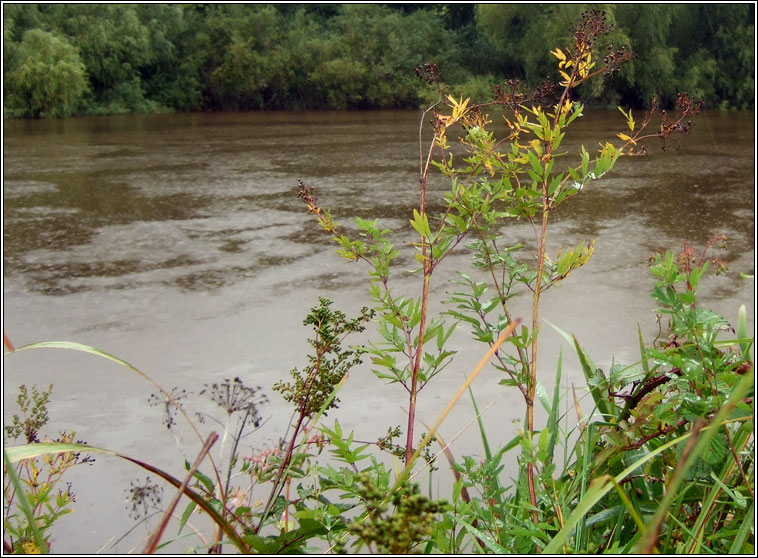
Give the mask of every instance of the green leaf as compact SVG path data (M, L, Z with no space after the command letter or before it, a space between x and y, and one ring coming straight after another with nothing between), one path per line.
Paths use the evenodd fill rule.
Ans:
M665 495L652 518L647 521L648 531L640 540L635 551L653 544L652 537L656 536L659 527L668 513L671 505L679 492L679 488L685 479L689 469L710 444L711 440L721 429L726 418L731 412L736 402L740 401L753 386L755 379L752 374L745 374L734 387L728 399L707 427L702 428L692 450L686 460L678 464L675 474L668 484ZM683 437L674 441L681 441ZM661 448L669 446L664 444ZM650 453L657 452L659 448Z
M548 429L544 429L539 432L538 447L538 454L540 461L545 462L547 459L549 448L550 441L551 437L551 433Z
M605 420L610 420L614 416L613 409L616 406L607 399L607 393L608 383L602 370L596 367L590 358L583 350L576 339L553 324L546 320L545 321L566 339L570 343L574 346L587 382L591 394L599 412L604 416Z
M703 454L702 457L705 462L712 466L720 463L726 454L727 450L727 443L725 435L722 432L713 436Z
M710 476L715 483L727 494L731 497L734 502L739 508L744 509L747 507L747 499L743 495L738 492L734 491L721 481L721 479L711 470Z
M548 428L551 432L551 436L548 454L548 460L552 460L555 446L557 441L558 429L558 419L560 396L560 384L562 372L562 347L560 347L556 370L555 381L552 405L549 411L548 424L547 422Z
M559 132L559 127L556 126L553 137L552 142L552 148L555 152L558 149L565 135L565 131L564 133Z
M540 178L536 179L539 183L543 175L543 169L540 163L538 158L533 152L529 151L527 155L528 155L529 162L536 175Z
M536 394L542 405L545 410L549 413L551 412L550 404L546 390L541 383L537 382L535 389Z
M737 337L741 340L748 339L748 331L745 305L744 304L740 306L738 314ZM751 361L750 356L750 349L752 345L752 342L740 341L741 354L744 361L749 362Z
M615 364L611 367L610 374L610 381L612 385L621 387L633 381L641 379L645 377L646 372L634 366L627 366Z
M203 474L199 471L195 471L194 475L193 475L196 479L200 481L209 493L213 493L215 488L212 480L207 476Z
M427 214L425 212L423 215L419 213L417 209L413 208L413 218L410 222L413 227L422 237L427 238L431 238L431 233L428 220Z
M187 522L198 505L194 502L190 502L186 507L180 519L180 525L179 523L178 533L180 533L185 526Z
M535 183L540 184L542 181L542 176L531 169L527 169L527 173L530 177Z
M508 554L509 550L505 547L498 544L491 535L474 527L456 515L452 515L446 514L446 516L463 526L467 531L477 539L483 542L486 547L495 554Z
M646 354L645 347L640 326L638 322L638 337L641 357L641 361L643 369L645 374L649 374L650 370Z
M581 163L581 176L586 178L587 174L589 161L589 154L586 150L582 144Z
M557 176L553 177L549 185L548 193L551 197L555 192L563 179L563 173L559 173Z
M577 118L582 116L584 105L580 103L575 103L573 110L571 114L565 124L565 127L569 125Z
M118 456L116 452L105 450L84 444L47 442L42 443L36 443L7 447L5 451L11 463L15 463L21 460L60 453L81 452L98 452Z

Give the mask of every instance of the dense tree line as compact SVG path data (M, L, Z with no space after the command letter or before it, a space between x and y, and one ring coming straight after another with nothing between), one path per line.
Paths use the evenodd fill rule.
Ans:
M587 7L604 9L615 27L609 39L616 45L628 44L637 56L617 74L581 93L585 101L601 105L646 105L656 91L669 104L681 89L703 99L708 107L753 108L754 99L754 4L654 4L634 5L524 4L512 5L490 4L306 4L7 4L3 5L4 111L6 116L56 117L65 115L163 111L415 107L436 97L434 86L416 77L414 67L427 62L437 63L443 81L453 91L484 100L493 85L515 77L528 86L537 86L546 78L557 79L555 61L548 51L571 44L572 26Z

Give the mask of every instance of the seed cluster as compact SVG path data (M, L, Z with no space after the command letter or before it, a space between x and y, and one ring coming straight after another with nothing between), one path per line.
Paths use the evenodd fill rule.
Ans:
M365 544L375 544L381 553L396 554L404 554L412 552L414 547L431 533L435 515L445 510L447 503L443 500L430 500L420 493L417 485L401 484L388 500L386 493L375 484L369 474L362 473L358 475L357 494L364 500L368 513L364 520L354 522L349 529ZM389 503L394 507L394 513L388 513Z

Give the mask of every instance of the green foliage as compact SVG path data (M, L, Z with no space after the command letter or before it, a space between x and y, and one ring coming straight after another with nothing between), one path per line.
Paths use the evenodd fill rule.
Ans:
M66 39L40 29L33 29L25 32L19 45L13 49L13 69L6 73L7 106L10 112L32 117L53 117L68 116L75 112L88 88L87 81L87 71L76 48Z
M118 5L58 4L8 4L3 13L6 115L13 116L56 117L80 113L158 112L164 110L227 110L416 107L434 102L437 89L413 77L412 69L424 63L435 63L447 89L484 103L493 86L515 78L532 89L557 77L548 49L533 46L567 44L571 41L570 23L578 19L587 6L576 4L399 5L126 4ZM754 6L747 4L703 4L631 5L603 5L612 28L597 45L600 56L613 54L606 46L626 43L635 53L637 58L606 80L592 80L575 89L575 98L587 104L648 106L655 93L666 106L674 105L677 91L685 90L704 100L708 107L752 108L754 97Z
M4 449L4 511L3 520L5 549L17 553L33 553L48 552L50 548L50 530L60 518L73 511L71 506L75 499L71 483L63 483L62 479L67 470L77 465L94 462L93 459L78 452L51 454L23 459L14 468ZM4 428L6 437L11 440L22 438L28 444L39 443L40 430L49 420L47 408L52 390L52 385L45 391L40 392L36 386L32 386L30 395L26 385L21 385L17 401L21 416L14 414L11 423ZM70 444L75 440L75 433L62 431L55 443ZM4 446L8 442L4 436Z
M582 98L605 104L621 104L646 107L655 94L668 106L674 105L677 91L687 91L704 101L709 108L725 105L740 108L750 108L753 102L754 80L754 5L728 6L681 4L658 4L652 5L619 4L602 6L614 27L606 41L616 44L628 44L637 56L615 76L603 81L598 80L581 89ZM477 22L482 33L489 39L508 70L503 74L524 80L531 87L537 87L546 76L551 76L550 61L545 50L532 48L536 44L561 44L567 42L566 22L576 19L587 6L538 4L504 5L483 4L477 7Z
M52 383L47 390L40 392L36 386L32 386L30 398L27 387L23 385L19 386L19 394L16 401L23 418L14 413L9 425L4 426L5 435L14 440L19 438L23 435L27 443L39 442L39 432L49 420L47 406L52 390Z
M720 338L732 330L722 317L697 305L697 288L709 264L719 260L706 258L706 252L718 239L712 240L698 259L689 244L679 256L670 252L654 256L651 271L658 280L650 294L659 305L658 314L670 317L668 337L647 347L641 342L641 361L628 365L615 364L607 374L596 368L576 340L572 340L581 361L600 418L583 427L584 444L576 446L577 460L567 467L566 481L579 476L600 479L606 476L616 477L615 492L611 491L582 510L581 531L574 540L575 551L649 551L656 547L660 553L727 552L732 543L731 535L704 537L705 533L718 531L725 518L743 518L755 488L749 472L755 468L749 449L754 443L752 435L754 410L752 390L753 363L740 341ZM643 467L628 467L641 458L648 461ZM726 522L734 529L744 518ZM631 546L620 546L636 532Z
M140 75L140 68L153 62L154 54L150 44L150 30L141 22L134 5L111 5L106 6L86 5L60 5L61 27L79 49L90 76L90 84L93 94L92 102L106 107L107 112L144 112L150 105L144 97L143 85Z
M333 391L349 370L361 362L362 349L352 349L344 350L341 346L342 339L347 335L358 332L362 332L365 328L362 324L368 321L372 314L364 307L359 318L348 320L342 311L334 311L329 308L333 301L319 297L320 306L314 308L305 320L303 325L312 325L316 333L316 338L308 340L315 350L315 355L309 356L309 366L300 371L293 369L290 374L293 378L293 383L278 382L274 384L273 389L282 393L285 400L294 404L297 412L309 417L320 411L338 407L339 399L332 397Z

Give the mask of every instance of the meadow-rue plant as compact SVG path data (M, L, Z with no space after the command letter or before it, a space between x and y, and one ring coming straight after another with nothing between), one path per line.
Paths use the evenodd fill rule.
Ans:
M367 265L370 306L351 319L322 297L303 322L314 329L306 364L273 386L294 409L286 433L265 449L242 450L240 443L250 430L264 427L259 406L266 401L260 389L247 387L241 378L210 384L200 391L225 413L220 458L210 450L217 434L204 437L185 410L187 391L161 391L150 402L162 407L167 428L183 417L205 443L193 466L185 459L185 482L147 465L191 500L180 516L179 532L201 511L214 519L215 533L202 544L213 553L233 544L239 551L271 554L290 552L471 553L725 553L753 551L754 461L753 343L743 306L736 328L698 303L698 285L711 265L723 272L719 259L707 254L724 238L715 236L699 254L689 243L679 255L668 252L651 257L652 292L664 329L648 344L639 333L640 359L634 363L614 363L607 372L596 365L575 337L553 325L576 352L593 409L584 411L575 388L561 392L562 354L558 355L552 394L544 387L543 365L538 366L542 295L588 262L595 250L594 239L548 251L552 212L612 171L620 158L645 156L649 140L659 140L665 150L676 145L691 130L702 103L682 92L671 115L654 101L638 122L631 110L620 109L620 131L592 152L583 146L571 154L563 140L584 110L576 89L588 81L612 75L635 55L627 48L602 43L613 25L601 10L588 10L573 29L572 42L550 51L557 64L557 77L531 89L512 79L496 87L491 101L478 104L444 87L437 63L420 64L415 75L435 87L438 100L423 112L419 138L418 206L409 210L410 237L401 246L377 218L355 217L355 235L336 221L331 210L320 205L314 186L298 180L298 196L345 259ZM516 389L524 403L524 428L508 440L489 435L473 397L483 456L459 455L438 436L437 428L480 371L488 363L500 374L502 389ZM333 419L330 425L321 419L338 407L340 389L366 355L377 378L404 392L408 403L404 427L386 424L387 434L375 442L362 440ZM437 421L417 443L416 414L422 392L458 358L449 341L458 325L466 325L485 355ZM437 441L455 479L448 498L422 494L417 477L433 475L431 441ZM49 391L22 398L27 419L15 419L7 431L35 443ZM453 290L436 301L432 283L456 251L469 255L471 269L457 269ZM418 281L416 296L401 296L394 282L401 250L413 251ZM159 497L148 482L131 486L135 509L145 512ZM531 248L509 237L509 223L528 223L535 237ZM371 323L376 340L365 346L342 346ZM511 303L520 292L532 303L523 324ZM503 460L510 451L518 451L518 472L510 483ZM65 345L112 359L143 376L134 366L88 347ZM37 539L16 529L11 549ZM499 113L507 129L496 136L489 111ZM428 186L433 172L449 186L443 193ZM543 426L534 417L537 403L548 412ZM155 549L163 531L156 531L147 549ZM560 409L567 402L575 421Z

